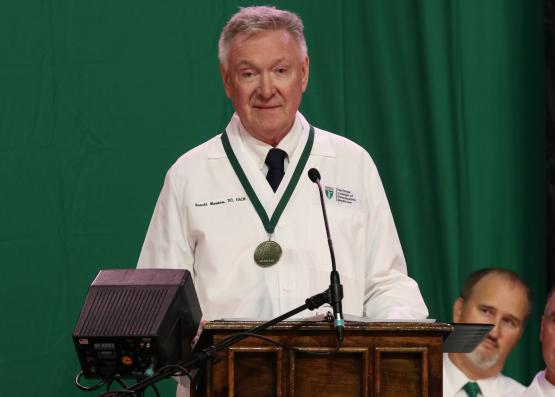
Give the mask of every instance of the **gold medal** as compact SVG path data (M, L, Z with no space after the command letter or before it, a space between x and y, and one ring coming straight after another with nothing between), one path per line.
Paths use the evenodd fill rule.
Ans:
M260 266L265 267L271 266L277 263L282 255L282 251L281 247L277 242L270 240L261 243L257 246L254 255L254 259L256 263Z

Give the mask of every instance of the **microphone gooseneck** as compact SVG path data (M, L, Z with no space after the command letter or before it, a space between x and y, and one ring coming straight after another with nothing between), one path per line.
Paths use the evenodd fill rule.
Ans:
M332 270L330 276L330 285L329 289L330 295L330 301L334 314L334 323L337 333L338 341L343 341L344 322L342 310L343 287L340 282L340 276L336 269L335 257L332 242L330 235L326 209L323 195L323 191L320 182L321 177L319 172L316 168L312 168L308 171L308 175L311 181L317 184L319 190L321 206L323 213L324 220L332 266Z

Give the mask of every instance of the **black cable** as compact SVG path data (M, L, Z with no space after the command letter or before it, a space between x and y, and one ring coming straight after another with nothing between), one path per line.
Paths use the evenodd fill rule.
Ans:
M286 350L294 351L300 353L317 356L330 356L336 354L339 350L341 346L341 342L339 340L334 350L325 352L317 352L306 350L302 348L295 347L286 345L275 341L268 337L263 336L258 334L247 332L241 332L233 335L244 335L263 340L269 343L282 348Z
M99 396L100 397L111 397L130 396L137 396L138 392L140 391L128 390L123 389L125 390L109 391L111 390L106 391Z
M257 333L267 328L295 315L308 308L312 310L320 306L325 303L330 303L327 299L329 295L329 290L315 295L307 299L304 304L294 309L271 320L255 327L248 331L231 335L221 341L216 345L212 345L193 355L193 359L183 365L175 364L163 366L150 376L144 378L131 387L138 390L122 390L113 392L107 391L98 397L118 397L124 395L139 395L141 390L153 385L160 380L168 378L172 376L188 376L193 384L194 380L189 371L184 365L192 366L197 365L205 360L215 358L218 352L232 345L249 336L261 339L285 349L305 354L320 356L329 356L337 353L341 345L341 340L338 339L338 343L333 351L325 352L315 352L282 344L274 341ZM96 385L95 388L99 388L102 385Z
M142 391L134 390L125 390L129 387L119 378L112 378L108 384L107 383L108 390L97 397L109 397L132 396L137 396ZM162 373L164 371L170 370L166 376L166 377L177 376L187 376L191 381L193 381L192 377L190 373L187 369L182 366L175 364L171 364L162 367L157 370L152 376ZM110 388L114 381L120 384L124 389L111 391ZM151 386L156 396L160 397L159 391L153 383ZM173 368L176 371L172 371Z
M178 364L170 364L162 367L157 370L154 374L155 375L163 372L164 371L170 370L174 368L179 372L171 372L167 375L169 376L187 376L192 383L193 379L191 374L189 370L182 366Z
M83 391L93 391L98 389L106 384L106 382L101 380L100 382L95 385L91 386L85 386L80 383L80 379L83 374L82 370L77 373L77 374L75 378L75 383L78 388Z
M118 377L114 377L108 382L107 387L107 391L101 394L99 397L110 397L131 396L138 396L138 391L131 390L127 390L128 385L124 383L122 379ZM114 381L118 383L124 389L116 390L110 390L111 387Z
M155 384L152 384L151 386L153 389L157 397L161 397L161 396Z
M268 337L247 331L234 334L231 336L222 340L224 341L233 337L242 336L256 338L267 342L275 346L281 347L285 350L293 351L304 354L316 356L331 356L337 353L341 346L341 342L337 340L337 344L333 350L324 352L311 351L301 348L286 345L279 342L275 341ZM190 380L192 385L193 379L189 370L181 365L175 364L171 364L159 368L152 376L158 375L167 372L166 377L175 376L187 376ZM119 390L117 391L108 391L100 395L99 397L111 397L134 396L138 395L138 391L128 390ZM128 387L119 379L112 379L108 385L108 388L114 380L121 384L124 387ZM150 385L153 389L157 397L161 397L160 396L155 384Z
M125 389L128 387L121 379L122 378L117 377L116 379L115 377L116 382Z

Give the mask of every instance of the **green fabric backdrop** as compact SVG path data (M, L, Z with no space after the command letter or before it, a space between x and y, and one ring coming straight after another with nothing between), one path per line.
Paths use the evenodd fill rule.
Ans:
M86 395L72 385L78 365L70 338L88 287L100 268L134 267L166 170L180 154L224 129L232 110L222 90L216 52L219 30L237 7L251 2L221 1L101 1L39 0L0 4L0 300L0 395L53 396ZM432 317L447 322L461 282L470 271L486 266L502 266L518 271L532 287L537 303L526 333L504 371L526 384L541 366L537 323L545 295L543 2L514 0L409 0L278 1L274 4L298 12L305 21L311 66L309 87L301 108L312 124L348 136L368 149L380 169L407 258L410 274L419 282ZM168 396L173 388L170 380L163 386Z

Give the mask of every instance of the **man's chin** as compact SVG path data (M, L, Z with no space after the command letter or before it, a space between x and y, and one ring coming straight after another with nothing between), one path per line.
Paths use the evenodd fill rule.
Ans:
M494 366L498 362L499 358L499 352L497 351L491 352L487 354L482 352L477 349L470 353L466 353L467 358L476 366L482 369L488 369Z
M250 129L245 126L248 132L256 138L265 142L277 140L279 141L289 131L286 124L282 123L277 123L275 119L267 118L269 119L259 119L256 123L252 123L252 127Z

